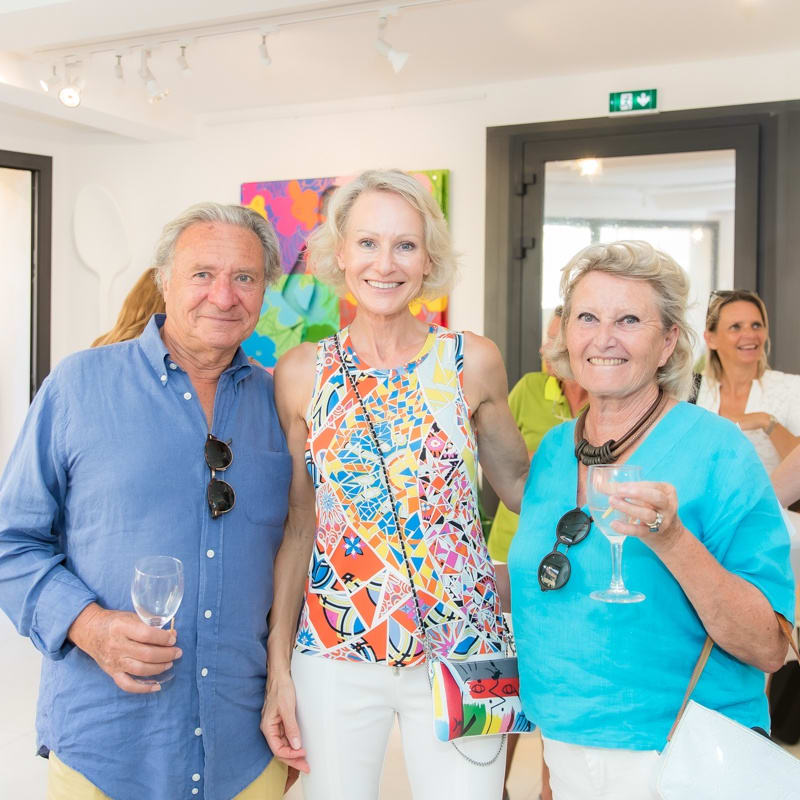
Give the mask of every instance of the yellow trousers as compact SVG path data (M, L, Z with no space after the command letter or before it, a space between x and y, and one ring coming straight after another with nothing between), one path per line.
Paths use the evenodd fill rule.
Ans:
M52 751L49 758L47 800L112 800L101 791L81 774L64 764ZM235 796L232 800L278 800L283 797L287 771L287 766L274 757L267 768L248 786Z

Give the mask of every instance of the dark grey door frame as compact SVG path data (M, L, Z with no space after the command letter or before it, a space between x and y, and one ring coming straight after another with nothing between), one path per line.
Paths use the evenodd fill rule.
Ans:
M52 157L0 150L0 167L29 171L32 175L31 240L31 315L30 348L31 359L30 372L30 395L31 399L50 370L51 292L51 234L52 212Z
M485 332L503 351L512 384L524 372L539 368L538 348L541 338L539 314L541 225L543 221L544 186L542 166L545 161L595 156L617 156L710 149L737 149L735 259L736 285L759 289L770 313L773 361L778 368L800 373L800 316L795 308L800 297L800 269L795 269L800 253L800 155L800 101L787 102L673 112L630 119L603 118L488 128L487 138L486 248L485 255Z

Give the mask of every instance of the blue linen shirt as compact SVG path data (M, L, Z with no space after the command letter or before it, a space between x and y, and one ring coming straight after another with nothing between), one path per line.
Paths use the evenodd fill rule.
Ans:
M37 717L38 743L116 800L228 799L240 791L264 770L273 757L258 727L265 689L267 617L272 601L273 565L287 511L290 459L274 406L272 378L265 370L251 367L241 348L218 380L211 432L231 444L233 463L221 476L236 489L236 504L230 512L212 520L205 497L210 473L203 456L208 424L187 374L171 360L158 331L165 317L156 315L139 339L82 352L66 358L48 377L37 394L0 483L0 605L17 627L44 654ZM89 656L66 640L68 629L81 610L93 601L108 609L131 610L130 586L134 561L152 553L180 557L185 569L185 597L174 621L183 655L175 664L175 678L153 695L122 692Z
M518 651L522 702L527 717L540 726L544 737L578 745L641 750L662 749L707 634L687 597L658 557L638 539L629 536L624 545L623 576L627 588L643 592L647 598L638 604L611 604L590 600L590 591L608 587L611 570L610 545L594 525L587 538L567 551L573 569L568 584L560 590L541 592L537 578L538 563L553 547L558 519L575 506L577 482L573 420L550 431L535 454L523 500L520 525L509 554L514 629ZM629 459L642 467L642 480L670 482L677 490L680 520L726 569L759 587L775 610L792 620L794 607L793 580L789 563L789 538L769 479L751 444L731 422L692 405L682 402L669 410ZM763 674L715 646L692 698L746 725L769 727Z

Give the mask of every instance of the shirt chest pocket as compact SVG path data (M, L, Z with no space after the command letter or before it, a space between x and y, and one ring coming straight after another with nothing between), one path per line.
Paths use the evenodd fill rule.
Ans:
M236 505L241 508L249 521L255 524L271 526L282 526L285 520L288 508L288 495L291 477L291 458L287 452L283 452L264 450L248 454L246 458L235 463L236 471L230 470L230 476L218 473L218 477L226 480L232 485L236 493Z

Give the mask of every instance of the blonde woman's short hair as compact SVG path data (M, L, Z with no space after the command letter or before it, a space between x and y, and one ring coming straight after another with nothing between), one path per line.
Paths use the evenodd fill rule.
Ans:
M705 331L710 332L716 332L723 307L731 303L741 301L751 303L759 310L767 336L757 367L757 379L761 378L766 370L769 369L768 356L770 348L769 325L766 307L763 301L755 291L741 289L715 291L711 293L707 313ZM709 348L703 375L718 384L725 373L717 351Z
M346 292L344 275L338 264L337 257L345 235L350 212L357 198L364 192L392 192L406 200L422 217L425 247L432 266L429 274L424 278L419 299L434 299L448 293L455 279L457 271L457 261L446 220L434 197L416 178L399 170L368 170L336 190L328 206L326 219L310 236L308 242L308 259L311 270L318 278L341 294Z
M621 278L646 282L654 288L664 332L677 325L678 335L674 351L665 364L657 370L656 381L667 394L677 399L688 397L692 379L694 333L686 320L689 289L689 276L669 255L657 250L646 241L628 240L604 244L593 244L579 251L563 269L560 287L564 308L559 332L555 340L544 349L544 354L557 376L573 380L566 343L566 329L570 319L573 292L580 280L592 271L599 271Z

